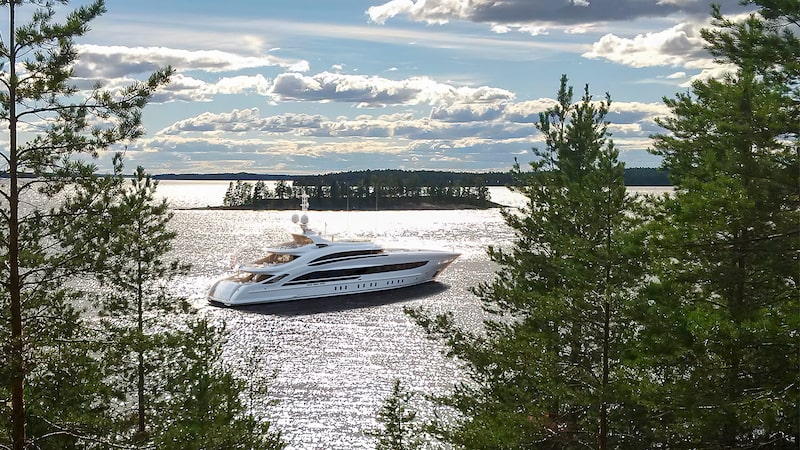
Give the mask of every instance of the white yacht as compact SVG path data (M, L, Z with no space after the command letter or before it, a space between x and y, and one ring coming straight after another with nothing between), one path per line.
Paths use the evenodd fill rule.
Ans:
M431 281L458 257L459 253L431 250L386 249L369 241L339 241L326 239L308 227L308 217L304 214L300 218L296 213L292 218L295 223L300 222L302 233L292 234L293 240L270 249L265 257L238 267L234 275L216 282L207 293L210 302L230 306L317 298L379 291L407 287ZM303 198L303 210L307 210L307 198Z

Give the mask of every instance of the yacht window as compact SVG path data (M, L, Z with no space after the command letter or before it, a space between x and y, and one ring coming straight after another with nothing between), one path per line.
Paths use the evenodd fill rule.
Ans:
M420 267L428 263L426 261L420 261L418 262L372 266L334 270L324 270L311 272L294 278L290 283L305 283L327 279L332 279L361 276L362 275L406 270Z
M370 256L382 253L384 251L380 249L374 249L372 250L365 250L342 252L334 253L317 258L309 263L310 264L320 263L324 261L335 259L344 258L348 258L360 256Z
M263 282L272 277L272 275L270 274L258 274L254 277L253 281L257 283L259 283Z
M288 274L282 274L284 275L275 276L264 282L264 284L271 284L281 280L288 276Z

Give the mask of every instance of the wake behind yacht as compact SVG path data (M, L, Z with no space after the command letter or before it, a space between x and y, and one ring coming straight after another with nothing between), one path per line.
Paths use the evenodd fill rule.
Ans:
M266 256L255 261L239 266L235 274L216 282L208 292L209 302L230 306L318 298L378 291L407 287L433 281L451 263L458 257L459 253L431 250L387 249L369 241L337 241L327 239L309 228L307 214L299 217L296 213L292 219L301 226L302 233L292 234L292 240L269 249ZM303 211L307 210L307 196L303 196Z

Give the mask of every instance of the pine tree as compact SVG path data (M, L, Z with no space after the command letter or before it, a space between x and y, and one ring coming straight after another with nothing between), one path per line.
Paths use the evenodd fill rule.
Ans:
M331 181L330 188L330 198L335 202L339 201L347 195L343 193L343 185L339 184L341 183L335 179Z
M100 322L104 327L103 348L98 350L104 363L104 382L119 401L115 409L107 413L112 420L105 440L119 446L170 448L219 448L278 449L284 447L279 434L247 412L240 399L247 385L222 364L223 331L196 317L196 313L186 301L169 294L170 281L189 268L169 258L176 234L168 228L172 215L165 200L157 201L155 196L157 185L139 166L133 178L107 201L109 220L94 225L104 239L95 243L101 254L92 261L103 288L99 310ZM97 218L87 218L87 228ZM182 419L164 420L178 415Z
M172 359L166 367L171 369L164 389L171 395L162 397L158 406L161 416L154 433L154 446L163 450L222 450L235 449L258 450L279 450L287 447L279 432L274 430L270 422L259 418L248 411L242 400L245 383L223 364L222 349L225 342L225 329L212 325L207 318L198 318L189 322L186 332L172 337L167 346Z
M235 182L231 181L226 191L223 201L223 206L228 207L234 206L235 200L234 191L235 193L234 183Z
M651 233L661 252L646 312L651 322L644 334L653 352L652 373L664 383L653 391L654 412L662 419L658 428L663 440L671 446L728 448L766 446L792 449L800 440L798 398L800 384L798 290L800 279L797 257L800 247L800 192L797 136L800 131L800 69L800 40L797 34L797 1L759 1L764 17L754 14L736 23L723 18L718 8L713 10L715 28L703 31L710 50L721 62L735 66L736 72L720 80L695 81L690 92L665 100L672 114L660 122L670 133L655 136L655 153L662 156L677 191L663 202L662 218Z
M165 395L159 369L166 363L162 349L180 320L180 313L188 310L188 304L167 294L168 283L174 276L184 272L187 268L178 262L166 260L176 236L167 226L172 217L166 200L156 201L155 196L157 185L144 171L140 166L129 183L109 202L109 222L93 223L97 218L89 218L86 225L105 228L103 235L108 237L98 246L100 254L95 261L95 271L105 291L100 297L99 311L104 329L104 343L103 360L111 379L120 381L112 384L120 398L134 406L134 414L123 408L114 423L123 427L117 432L133 436L133 441L146 442L152 424L161 414L153 411L154 396Z
M252 194L254 204L259 201L262 201L266 199L270 198L270 192L269 188L263 180L258 180L253 189L253 196Z
M241 180L237 180L235 185L233 199L233 206L247 206L252 204L252 192L253 186L249 183Z
M72 42L88 31L88 23L106 11L103 0L92 1L68 14L62 23L55 23L55 4L68 1L18 0L0 2L8 13L8 31L0 44L0 117L9 131L8 145L2 150L2 172L9 177L1 192L0 221L0 250L4 264L0 265L0 297L1 397L9 399L8 432L0 434L0 444L18 450L34 443L39 448L63 448L96 431L90 423L100 421L107 394L91 384L98 376L92 350L85 345L86 332L77 306L82 295L65 283L86 267L76 267L87 261L97 229L74 227L76 219L87 215L106 216L100 193L115 188L113 180L94 177L94 166L85 157L96 157L99 150L142 135L141 111L154 91L168 81L171 69L157 71L149 79L113 93L99 89L83 92L70 82L77 53ZM17 25L17 12L30 7L28 24ZM22 124L35 124L36 135L24 133Z
M419 435L421 430L416 421L416 412L410 406L410 402L413 397L413 392L407 391L403 385L400 379L394 379L391 394L385 399L376 419L382 425L369 434L376 438L376 450L409 450L421 448L423 443Z
M291 193L291 187L289 187L285 180L279 180L276 184L275 190L275 194L278 199L284 199L288 198Z
M629 320L643 276L642 257L632 238L636 226L634 200L625 193L622 164L617 160L618 152L607 137L605 116L610 106L610 98L594 103L587 87L581 100L573 105L573 92L564 75L561 80L557 106L541 115L537 126L545 137L546 149L533 151L537 158L528 173L515 166L513 173L519 184L516 189L528 198L527 207L520 213L504 211L505 220L516 234L512 248L489 247L489 255L500 267L493 281L481 284L475 290L489 316L481 333L457 327L451 313L433 318L418 310L411 313L430 335L441 337L447 345L447 354L464 362L469 380L456 386L454 394L442 402L462 415L456 427L442 429L444 440L464 448L639 448L647 444L646 430L637 424L641 410L635 391L640 375L630 356L637 326Z

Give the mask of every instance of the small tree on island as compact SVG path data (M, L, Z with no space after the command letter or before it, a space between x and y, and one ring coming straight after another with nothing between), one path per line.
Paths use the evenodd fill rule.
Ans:
M269 188L263 180L258 180L255 184L253 191L252 197L254 205L258 201L262 201L271 197L271 193Z
M231 181L227 189L223 199L223 206L227 207L234 206L235 193L234 192L235 186L233 181Z
M223 206L230 207L252 206L254 198L254 189L252 184L238 179L236 182L230 182L223 200ZM264 191L260 191L256 193L261 196Z
M292 192L292 189L285 180L279 180L276 184L275 190L275 194L278 199L288 199Z

